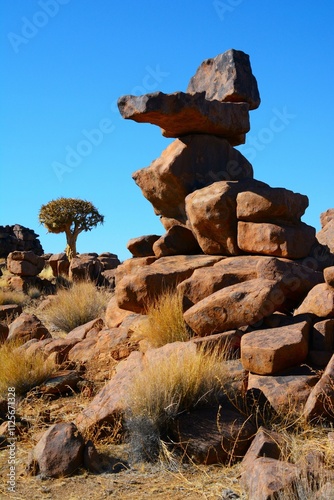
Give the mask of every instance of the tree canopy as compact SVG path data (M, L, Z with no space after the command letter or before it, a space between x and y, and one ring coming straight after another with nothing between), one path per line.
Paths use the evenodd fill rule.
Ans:
M73 198L61 198L51 201L41 207L39 214L39 220L46 228L48 232L57 234L65 232L67 241L66 253L70 259L77 254L76 247L76 241L79 234L83 231L89 231L98 224L103 224L104 220L104 216L100 214L94 205L90 202L84 200Z

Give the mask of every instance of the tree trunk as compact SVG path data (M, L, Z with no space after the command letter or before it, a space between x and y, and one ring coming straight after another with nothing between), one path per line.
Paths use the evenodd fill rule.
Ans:
M78 235L66 232L67 245L65 251L69 261L71 261L73 257L75 257L77 254L76 245L77 237Z

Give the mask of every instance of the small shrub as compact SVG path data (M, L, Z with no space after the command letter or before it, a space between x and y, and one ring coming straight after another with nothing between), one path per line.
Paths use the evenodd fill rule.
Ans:
M60 329L68 333L76 327L96 318L101 315L104 311L110 298L110 294L97 288L93 282L76 282L68 289L60 289L48 308L44 311L44 315L48 321Z
M160 347L168 343L171 343L177 341L187 341L191 337L187 326L183 318L182 295L176 291L167 290L155 300L147 307L147 312L148 322L146 330L143 333L144 335L153 347Z
M24 394L34 387L39 385L51 375L56 369L56 365L51 360L45 360L42 353L38 353L30 355L24 350L19 348L19 343L16 342L4 343L0 348L0 395L6 398L8 387L14 387L16 394L20 395Z
M224 391L224 387L230 383L231 379L222 353L215 352L207 355L203 350L193 351L176 352L155 364L147 365L137 377L129 391L129 399L128 404L129 412L126 418L126 423L130 436L131 448L136 460L141 459L146 460L157 458L162 448L160 436L165 434L170 424L180 413L194 408L199 405L217 401Z

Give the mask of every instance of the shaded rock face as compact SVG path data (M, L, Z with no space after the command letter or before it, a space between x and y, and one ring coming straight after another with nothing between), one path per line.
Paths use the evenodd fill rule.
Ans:
M123 118L130 119L140 123L150 123L160 126L165 137L180 137L187 134L209 134L224 138L233 146L245 143L245 135L249 130L249 106L245 103L222 103L216 100L207 100L204 93L198 93L191 95L180 92L168 95L161 92L140 96L124 96L118 102L118 107Z
M42 255L44 251L38 238L38 235L32 230L18 224L11 226L0 226L0 258L6 258L9 253L16 251L31 251L37 255Z
M230 49L224 53L210 59L203 61L190 81L187 89L187 93L204 92L207 100L217 100L221 102L248 102L251 109L256 109L260 104L260 97L256 80L252 72L249 56L243 52L235 49Z

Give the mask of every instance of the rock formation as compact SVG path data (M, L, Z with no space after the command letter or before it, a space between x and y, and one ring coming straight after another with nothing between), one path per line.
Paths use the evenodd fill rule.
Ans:
M38 255L42 255L44 252L40 242L36 233L32 230L18 224L11 226L0 226L0 258L6 258L10 252L19 251L31 251Z

